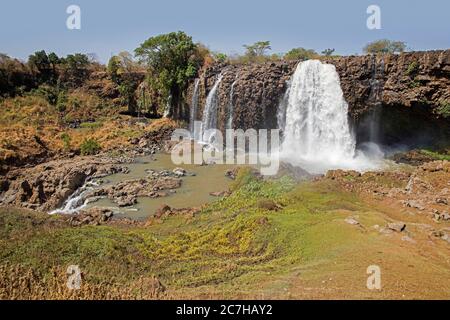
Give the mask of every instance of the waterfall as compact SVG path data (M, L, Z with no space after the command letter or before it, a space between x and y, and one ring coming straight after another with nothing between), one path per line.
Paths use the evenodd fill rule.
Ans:
M348 120L348 106L343 96L338 74L334 66L330 64L325 64L317 60L309 60L299 64L292 77L290 87L288 91L285 109L280 111L284 115L277 118L285 121L282 128L284 135L284 140L281 147L281 156L291 160L322 165L329 168L334 167L340 167L343 163L347 163L355 157L355 140L350 130ZM313 171L323 171L323 168L317 170L309 168Z
M232 83L229 96L228 108L227 112L228 116L226 125L226 129L232 129L233 116L234 108L233 101L234 89L236 82L237 84L237 79Z
M205 136L205 131L209 129L217 129L217 124L218 108L219 100L217 91L223 78L223 74L219 74L218 78L213 86L206 99L206 103L203 111L202 124L202 138L203 142L210 143L214 137L212 136Z
M368 119L369 142L377 143L379 139L380 120L382 104L382 93L383 89L382 82L384 75L384 58L383 56L380 65L380 70L378 70L377 62L375 54L372 57L372 78L370 81L370 91L368 100L371 105L371 109Z
M72 214L76 213L85 207L89 203L88 199L91 195L94 189L100 185L94 181L87 181L84 185L75 191L65 202L61 208L52 211L50 214L60 213L65 214Z
M199 92L199 85L200 79L196 78L194 84L194 89L193 93L192 98L190 113L190 131L192 135L194 134L194 125L197 115L198 104ZM192 136L192 139L196 137Z
M172 116L172 109L171 111L172 107L172 97L173 96L169 95L166 105L165 110L163 116L165 118Z

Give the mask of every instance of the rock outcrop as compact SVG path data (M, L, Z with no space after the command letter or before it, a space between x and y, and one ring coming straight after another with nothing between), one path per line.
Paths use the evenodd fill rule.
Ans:
M84 184L86 180L94 178L100 178L118 172L126 172L127 168L119 164L115 163L113 159L102 158L98 157L81 157L74 159L56 160L30 168L13 170L9 172L2 181L2 192L0 192L0 205L11 205L44 211L49 211L61 207L65 200Z
M430 140L450 137L450 117L442 114L439 108L450 104L450 50L444 51L410 52L397 55L391 54L375 56L370 55L329 58L323 58L324 62L334 64L339 75L344 96L349 105L349 113L353 125L357 127L357 135L361 137L360 141L368 140L367 117L382 124L380 132L382 143L394 144L416 133L422 136L430 135ZM277 110L288 86L288 82L296 67L298 61L278 61L259 64L239 65L213 65L202 70L199 83L197 120L201 120L206 98L220 73L223 77L218 90L218 128L224 129L230 104L233 106L233 127L241 129L277 128ZM185 94L189 109L195 85L191 84ZM384 110L375 115L371 114L378 106ZM231 87L234 82L233 95L231 95ZM189 110L183 113L189 118ZM418 130L419 128L425 130L426 134Z

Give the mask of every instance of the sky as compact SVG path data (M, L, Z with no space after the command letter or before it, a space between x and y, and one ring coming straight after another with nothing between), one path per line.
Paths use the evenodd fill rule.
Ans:
M339 55L361 54L363 46L371 41L384 38L403 41L413 50L450 49L450 1L446 0L284 0L168 0L162 1L146 0L41 0L37 1L11 0L2 0L0 6L0 52L26 61L29 54L42 49L62 55L78 52L85 53L95 53L101 62L107 62L111 55L124 51L131 52L149 37L163 33L181 30L192 36L194 41L206 44L211 50L232 54L244 52L243 45L266 40L271 41L272 53L282 53L296 47L314 49L319 52L327 48L334 48ZM81 10L81 30L69 30L66 26L67 15L66 10L69 5L78 5ZM378 5L381 10L381 30L368 30L366 23L369 16L366 11L369 5Z

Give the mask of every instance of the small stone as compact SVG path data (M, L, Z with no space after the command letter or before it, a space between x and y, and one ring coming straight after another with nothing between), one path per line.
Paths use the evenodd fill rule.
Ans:
M185 176L186 174L186 170L182 168L178 168L180 167L173 169L172 173L179 177Z
M356 220L353 218L349 217L345 219L345 222L351 225L360 225L360 223Z
M397 232L401 232L406 228L406 224L402 222L395 222L393 223L388 223L388 228L392 230Z

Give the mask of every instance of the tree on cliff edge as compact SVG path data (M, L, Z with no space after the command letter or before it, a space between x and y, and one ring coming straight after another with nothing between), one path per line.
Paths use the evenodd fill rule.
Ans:
M366 45L363 49L364 52L368 54L387 53L401 53L405 51L406 51L406 44L405 42L397 41L393 41L385 39L381 39L383 40L378 40L370 43Z
M149 84L154 90L158 91L165 101L160 101L158 105L165 105L165 103L171 103L170 112L167 116L176 118L181 116L182 100L182 93L186 89L189 80L195 76L200 63L196 54L196 46L193 42L191 37L187 35L182 31L159 35L150 38L140 45L135 51L135 55L148 66L148 80Z

